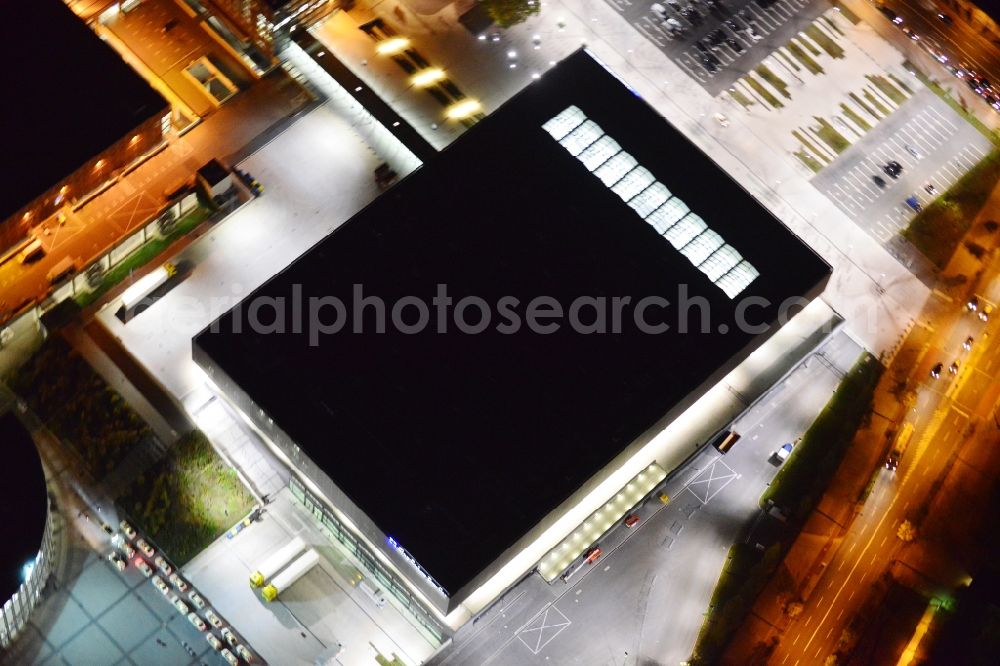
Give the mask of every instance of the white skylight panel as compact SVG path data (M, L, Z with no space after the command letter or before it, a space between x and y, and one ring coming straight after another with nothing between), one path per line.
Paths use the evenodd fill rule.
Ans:
M678 250L686 245L697 236L707 229L707 226L701 218L693 213L689 213L688 215L671 227L664 233L664 237Z
M558 142L574 156L578 156L589 146L599 139L604 133L600 126L591 120L587 120Z
M627 202L655 182L655 177L648 170L641 166L637 166L616 183L611 189L626 202Z
M607 135L604 135L583 151L577 158L592 172L617 153L621 151L620 145L613 139Z
M759 276L759 272L748 262L744 260L727 273L714 282L731 298L734 298Z
M668 189L661 183L655 182L629 201L628 203L641 217L646 218L669 199L670 193Z
M722 237L711 229L707 229L693 239L680 250L683 255L689 259L693 265L697 267L714 252L724 244Z
M742 261L742 257L739 252L726 243L710 255L698 268L711 280L715 282L722 276Z
M631 155L622 151L607 161L593 173L608 187L612 186L635 167L638 163Z
M652 213L645 218L647 222L653 226L660 234L664 234L667 230L686 215L689 211L688 207L678 197L673 197L667 201Z
M758 271L718 234L713 230L681 200L675 196L632 156L574 105L544 123L542 127L639 215L730 297L734 298L759 276Z
M570 106L555 117L544 123L542 127L546 131L558 141L562 139L586 120L585 114L577 106Z

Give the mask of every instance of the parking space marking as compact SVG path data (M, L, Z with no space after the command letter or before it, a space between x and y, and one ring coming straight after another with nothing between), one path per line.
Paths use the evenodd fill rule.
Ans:
M737 475L732 469L721 460L717 459L709 466L688 483L685 488L695 496L702 504L706 504L731 482L736 479Z
M556 606L549 606L540 613L517 632L517 637L533 654L537 655L555 638L572 623Z

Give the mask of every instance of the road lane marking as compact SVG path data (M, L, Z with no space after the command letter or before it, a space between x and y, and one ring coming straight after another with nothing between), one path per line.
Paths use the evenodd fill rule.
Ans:
M873 533L864 547L851 570L845 578L844 582L838 590L826 612L803 649L807 649L814 639L816 634L825 622L838 598L852 578L854 573L870 546L878 530L891 512L893 507L896 503L898 495L896 495L882 516ZM850 598L853 598L855 590L852 590Z

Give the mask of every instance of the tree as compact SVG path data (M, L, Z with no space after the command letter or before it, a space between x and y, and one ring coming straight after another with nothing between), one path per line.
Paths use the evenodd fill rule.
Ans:
M540 13L540 4L538 0L482 0L481 4L488 14L499 27L508 28L523 22L531 16Z
M804 609L803 603L799 601L792 601L786 605L785 610L787 616L791 619L795 619L801 615Z
M899 526L897 533L898 538L905 543L910 543L917 537L917 531L914 525L908 520L904 520Z

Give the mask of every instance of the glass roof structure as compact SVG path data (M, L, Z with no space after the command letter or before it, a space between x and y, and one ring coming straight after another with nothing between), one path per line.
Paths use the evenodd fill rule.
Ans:
M702 219L694 213L647 169L642 166L596 123L588 118L578 106L570 106L542 125L545 130L670 243L676 249L732 299L742 292L759 276L759 272Z

